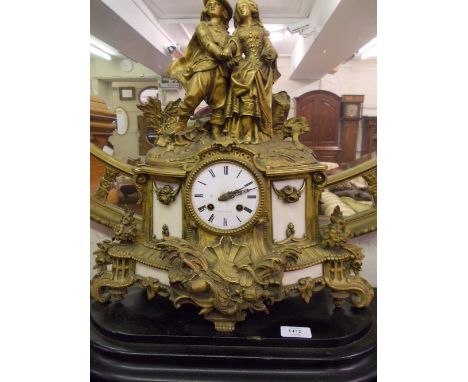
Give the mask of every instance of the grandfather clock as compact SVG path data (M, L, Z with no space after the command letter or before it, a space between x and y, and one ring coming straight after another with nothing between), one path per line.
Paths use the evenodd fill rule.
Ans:
M356 159L356 149L359 124L362 117L362 106L364 99L364 95L342 95L342 102L341 116L342 122L342 150L340 160L340 162L348 162Z

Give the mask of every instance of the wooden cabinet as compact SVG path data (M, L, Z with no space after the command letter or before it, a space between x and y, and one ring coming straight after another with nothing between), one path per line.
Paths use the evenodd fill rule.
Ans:
M320 161L333 162L341 163L356 160L358 132L362 113L362 106L364 99L364 95L345 95L341 97L331 92L319 90L306 93L296 99L296 115L305 117L310 127L310 131L300 136L300 139L303 144L313 149Z
M107 143L108 139L112 134L116 127L116 114L108 109L106 103L99 97L91 94L90 101L90 140L99 147L102 148Z
M363 119L363 128L362 151L361 149L363 155L372 153L377 152L377 117L373 117L365 116Z
M106 104L100 97L91 94L90 103L90 141L100 148L102 149L112 134L116 127L116 114L109 110ZM99 185L100 180L105 172L105 167L103 163L93 156L91 154L90 161L90 186L91 192L96 191Z
M329 162L337 162L340 155L341 149L339 144L341 132L340 119L341 98L335 94L325 91L320 91L307 92L296 99L296 115L305 117L310 127L309 131L301 136L300 139L303 144L313 149L319 160Z

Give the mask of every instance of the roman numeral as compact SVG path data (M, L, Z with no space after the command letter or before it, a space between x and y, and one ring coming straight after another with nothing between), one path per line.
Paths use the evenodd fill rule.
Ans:
M248 213L252 213L252 210L250 208L246 207L244 207L244 210L248 212Z
M194 197L201 198L203 197L203 194L195 194Z
M241 169L238 174L236 178L238 178L241 173L243 170Z
M212 223L214 219L214 218L215 217L213 213L208 220L211 224Z
M227 219L225 218L223 218L223 226L227 226Z
M209 172L213 178L216 177L216 176L213 170L211 169L210 168Z
M229 167L228 166L224 166L224 175L228 175L229 169L228 171Z
M199 213L200 212L203 212L206 208L206 206L204 205L198 208Z
M247 198L250 199L256 199L257 197L257 195L248 195Z
M250 182L244 185L244 187L248 187L249 185L253 184L253 181Z
M199 181L197 182L200 183L206 186L206 183Z

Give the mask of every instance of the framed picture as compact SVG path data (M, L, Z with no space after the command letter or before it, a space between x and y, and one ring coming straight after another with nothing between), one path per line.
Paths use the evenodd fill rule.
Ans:
M120 100L134 100L135 98L135 88L133 87L120 87L119 90L119 96Z

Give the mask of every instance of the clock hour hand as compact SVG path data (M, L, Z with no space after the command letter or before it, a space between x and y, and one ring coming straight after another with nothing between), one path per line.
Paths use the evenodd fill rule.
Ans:
M229 191L219 196L218 200L221 201L226 201L242 194L247 193L251 191L256 188L247 189L243 189L245 188L245 186L241 188L233 191Z
M226 192L220 195L218 199L220 201L226 201L233 198L238 195L239 192L243 190L246 186L244 186L240 188L235 190Z
M222 194L218 197L218 200L221 201L226 201L233 198L238 195L239 190L234 190L236 191L229 191Z

